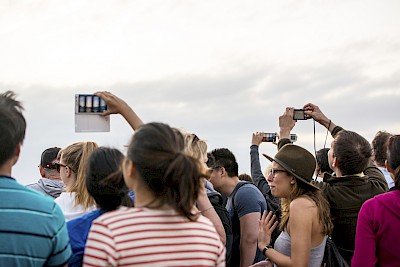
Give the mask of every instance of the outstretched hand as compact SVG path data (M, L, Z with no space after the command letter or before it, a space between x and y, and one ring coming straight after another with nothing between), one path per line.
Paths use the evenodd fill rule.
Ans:
M330 123L330 119L326 117L326 116L321 110L318 106L311 103L307 103L309 104L304 105L304 113L308 116L312 118L319 123L327 128L331 125Z
M296 122L293 118L294 107L287 107L285 111L279 118L279 124L280 130L279 137L280 139L285 138L290 138L290 133L291 131L294 127Z
M106 91L101 91L103 92L98 92L94 93L101 98L106 102L107 106L107 110L106 110L100 115L106 116L112 114L121 114L130 125L135 132L142 124L143 126L143 122L140 118L135 112L125 101L111 93Z
M101 98L106 102L107 106L107 110L106 110L101 114L104 116L112 114L120 114L122 113L124 108L129 108L129 106L125 101L111 93L106 91L100 91L102 92L98 92L94 93Z
M258 146L262 143L263 137L263 133L261 132L255 132L257 133L253 133L252 136L252 145L256 145Z
M258 246L261 251L265 246L270 244L271 240L271 237L272 233L277 226L278 225L278 221L276 221L276 216L270 211L267 216L266 210L264 211L259 223L258 245Z

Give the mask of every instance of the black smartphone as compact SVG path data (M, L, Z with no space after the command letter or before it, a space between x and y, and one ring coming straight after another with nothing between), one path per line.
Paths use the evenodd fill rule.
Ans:
M294 109L293 118L295 120L307 120L308 118L308 116L304 114L304 109Z
M276 142L277 138L277 133L263 133L263 137L262 142Z
M99 97L99 96L91 94L80 94L78 95L77 96L77 101L78 108L76 109L77 113L82 114L80 113L87 114L96 114L101 113L107 110L107 106L104 100Z

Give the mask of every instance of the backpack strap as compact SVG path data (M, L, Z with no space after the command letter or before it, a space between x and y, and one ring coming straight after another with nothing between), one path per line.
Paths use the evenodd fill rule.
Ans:
M239 188L246 184L253 184L255 186L253 183L245 181L240 181L236 186L231 195L232 195L232 206L234 210L234 211L236 215L236 209L234 204L234 200L237 192Z

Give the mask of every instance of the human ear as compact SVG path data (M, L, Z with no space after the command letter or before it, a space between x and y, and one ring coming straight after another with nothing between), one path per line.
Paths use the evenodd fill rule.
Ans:
M136 174L135 176L136 170L135 166L131 160L127 159L126 158L123 162L122 169L124 180L128 188L132 189L135 180Z
M337 161L336 157L333 157L332 166L333 167L337 167L338 164Z

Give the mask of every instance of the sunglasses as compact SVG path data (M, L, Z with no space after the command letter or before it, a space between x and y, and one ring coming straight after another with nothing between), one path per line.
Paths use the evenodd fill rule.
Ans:
M67 165L66 165L59 163L55 163L57 172L60 172L62 166L63 167L67 167L73 171L74 172L75 172L72 168Z
M196 134L192 134L193 139L192 140L193 144L194 143L200 140L198 136Z

